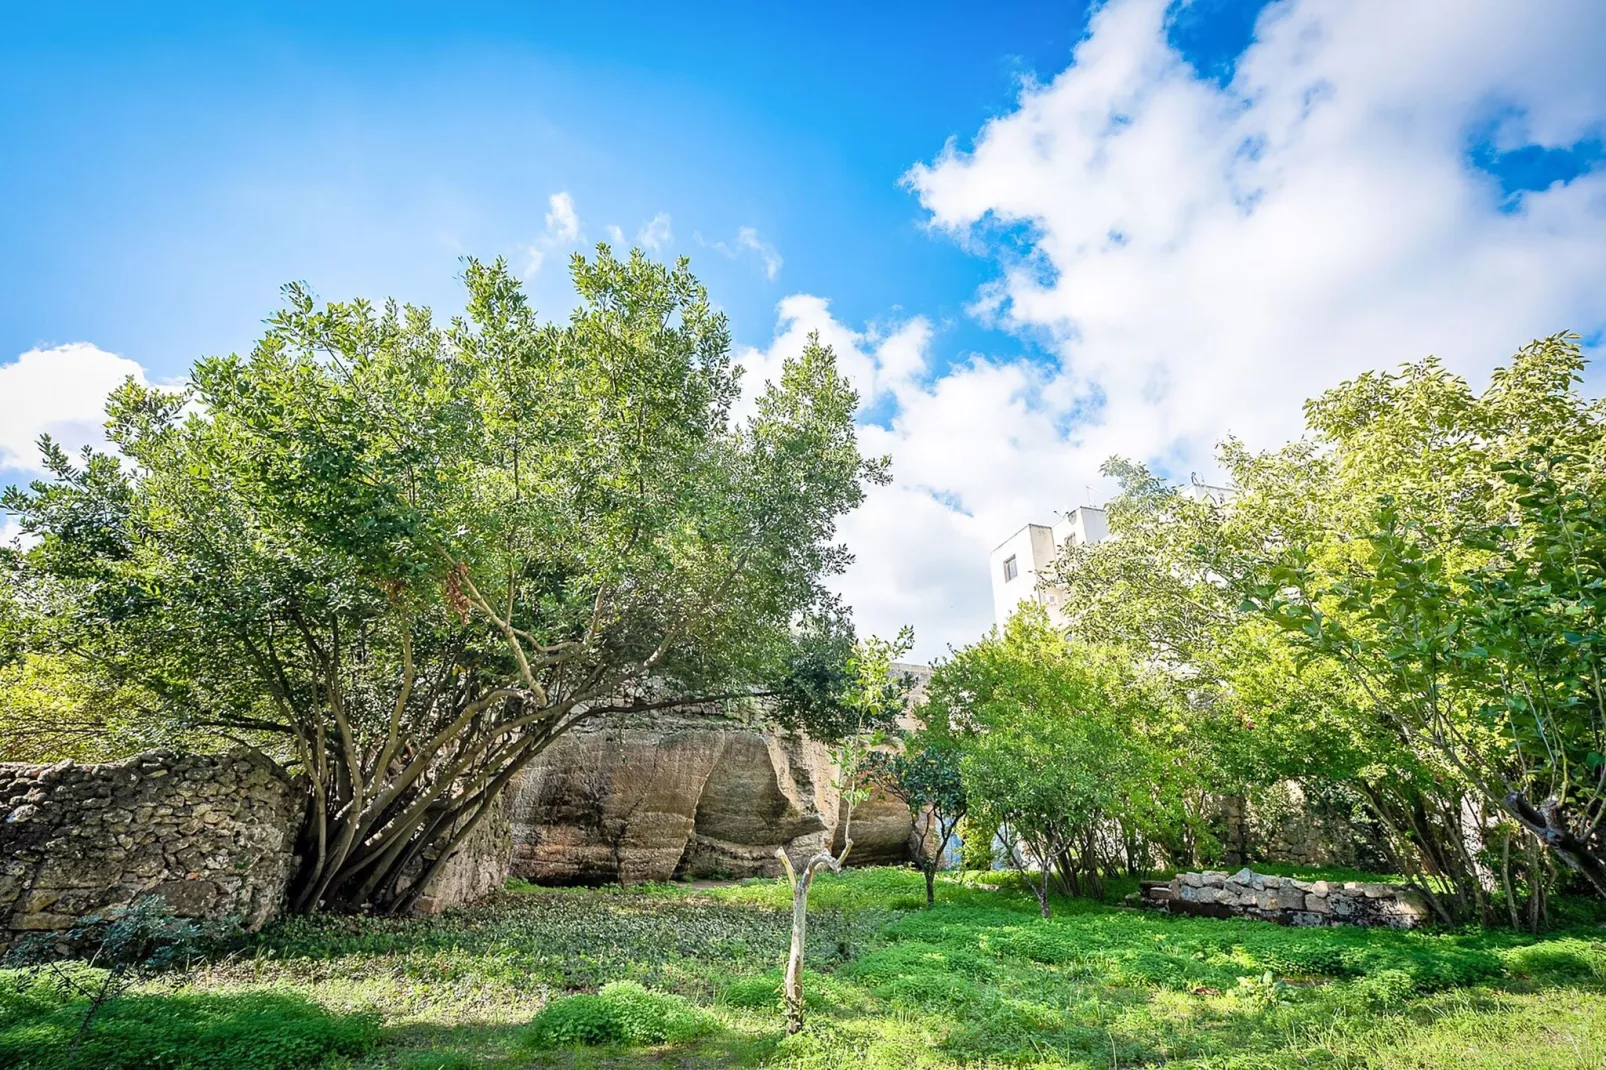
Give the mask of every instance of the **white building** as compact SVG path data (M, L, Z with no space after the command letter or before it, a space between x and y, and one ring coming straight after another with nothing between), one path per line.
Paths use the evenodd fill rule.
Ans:
M1062 592L1055 588L1038 586L1039 572L1052 565L1062 546L1092 544L1103 540L1109 533L1104 508L1079 506L1065 514L1062 519L1053 525L1027 524L992 551L989 562L996 622L1001 630L1022 600L1032 599L1047 607L1051 620L1062 626L1065 622L1059 606Z
M1106 514L1102 507L1078 506L1053 525L1028 524L1013 534L990 553L989 565L996 623L1001 630L1022 601L1031 599L1046 607L1052 623L1062 627L1068 624L1062 609L1064 589L1046 584L1039 586L1039 572L1052 565L1062 547L1069 545L1091 545L1110 537ZM1233 496L1233 489L1207 485L1195 482L1177 488L1178 495L1190 500L1224 506Z

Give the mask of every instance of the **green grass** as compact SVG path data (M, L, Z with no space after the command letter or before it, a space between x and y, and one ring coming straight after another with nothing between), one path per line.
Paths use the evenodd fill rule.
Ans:
M321 1064L346 1070L682 1067L894 1068L1029 1067L1333 1068L1337 1070L1421 1070L1432 1067L1606 1067L1606 932L1587 925L1537 938L1505 933L1287 929L1260 922L1172 918L1100 903L1061 901L1050 921L1006 874L943 875L937 907L926 909L920 874L889 868L822 876L814 889L807 977L808 1026L786 1037L779 1010L780 972L788 935L789 890L777 879L694 890L678 885L546 891L521 885L484 906L424 920L323 918L278 925L226 959L144 986L119 1014L176 1023L228 1019L227 1009L259 998L274 1031L332 1038L300 1064L267 1061L277 1049L226 1048L231 1069ZM41 1022L71 1017L46 999L27 1019L0 1003L0 1044ZM122 1063L110 1057L80 1066L212 1066L212 1062ZM29 1050L36 1059L61 1044L59 1031Z

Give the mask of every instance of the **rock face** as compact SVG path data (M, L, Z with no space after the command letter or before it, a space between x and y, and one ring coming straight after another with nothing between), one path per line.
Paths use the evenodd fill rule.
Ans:
M1297 926L1383 926L1399 929L1416 928L1428 919L1426 906L1414 890L1389 885L1353 882L1303 881L1256 873L1246 868L1232 874L1219 871L1180 874L1169 882L1142 882L1141 901L1144 906L1177 914L1214 917L1249 917Z
M293 785L264 760L243 749L230 754L179 756L159 750L115 763L81 765L68 761L52 765L0 764L0 946L26 932L69 929L81 918L153 893L166 899L177 914L209 918L235 917L255 929L277 913L293 864L293 841L299 822L299 796Z
M791 734L763 729L712 713L693 713L584 725L560 738L530 767L511 794L512 874L541 883L635 882L676 878L768 876L781 871L776 849L783 847L795 862L841 839L839 804L831 782L834 772L825 745ZM853 811L851 863L874 864L908 860L912 825L907 808L897 800L874 796Z
M490 810L441 867L430 884L415 902L413 908L416 913L431 914L474 901L504 887L510 875L511 836L505 794L494 801ZM427 858L412 868L400 883L402 889L409 887L432 859Z

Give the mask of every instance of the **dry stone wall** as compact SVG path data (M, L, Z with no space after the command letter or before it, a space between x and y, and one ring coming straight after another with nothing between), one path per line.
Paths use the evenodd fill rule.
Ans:
M1383 926L1399 929L1415 928L1427 920L1426 906L1415 891L1391 885L1355 882L1304 881L1256 873L1247 868L1232 874L1216 871L1181 873L1169 882L1142 882L1140 896L1144 906L1177 914L1213 917L1248 917L1296 926Z
M166 899L178 914L209 918L235 917L248 927L257 928L276 914L293 867L293 843L300 816L296 787L263 758L243 750L224 755L180 755L156 751L118 762L82 765L69 761L48 766L0 763L0 946L26 932L70 929L80 918L154 894Z

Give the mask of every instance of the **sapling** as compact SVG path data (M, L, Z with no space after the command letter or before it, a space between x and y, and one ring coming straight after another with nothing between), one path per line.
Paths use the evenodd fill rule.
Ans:
M808 893L816 876L823 869L840 872L852 848L851 823L854 806L869 796L868 773L870 751L883 737L878 725L894 707L900 707L907 687L892 677L892 663L912 646L912 632L906 626L892 642L872 637L857 646L850 663L852 679L843 703L853 717L851 727L829 753L838 772L831 785L839 795L842 817L842 848L834 854L829 844L804 862L800 870L781 847L776 850L792 890L792 924L790 945L783 985L783 1000L789 1035L802 1030L804 1007L802 975L806 938Z

